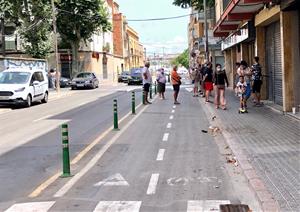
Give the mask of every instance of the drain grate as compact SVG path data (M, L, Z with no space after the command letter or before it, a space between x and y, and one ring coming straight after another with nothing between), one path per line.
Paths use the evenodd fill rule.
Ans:
M220 212L252 212L252 209L251 211L248 205L240 204L227 204L225 205L220 205Z

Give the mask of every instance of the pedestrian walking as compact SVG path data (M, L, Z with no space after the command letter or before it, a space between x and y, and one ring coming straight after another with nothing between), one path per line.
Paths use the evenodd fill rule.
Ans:
M48 77L49 75L49 83L50 81L49 87L55 89L56 89L56 70L52 69L50 69L49 73Z
M208 62L204 70L204 74L203 78L205 93L205 101L206 103L210 102L209 98L210 94L213 89L213 73L212 66L210 62Z
M252 81L253 79L252 88L252 92L254 100L255 107L256 106L261 106L260 97L260 93L262 82L262 69L260 64L259 63L259 57L255 56L257 57L254 57L254 63L251 67L252 73Z
M178 67L176 65L173 68L172 72L171 70L171 82L173 86L174 94L174 104L180 104L177 99L178 99L178 96L180 88L181 82L181 78L178 74L177 71Z
M245 106L247 109L247 102L251 95L251 83L252 73L246 61L242 60L240 64L239 72L239 76L244 76L244 80L246 83L247 84L245 94Z
M164 96L166 85L166 77L164 71L164 70L162 67L157 73L157 83L158 83L157 87L160 99L164 100L165 98L165 94Z
M244 76L241 75L239 78L239 81L236 86L238 91L238 95L240 99L240 104L239 113L243 113L247 112L246 102L246 98L245 96L246 92L247 84L244 79Z
M198 92L200 80L200 70L196 67L194 68L193 68L190 74L190 78L191 78L194 85L193 92L193 97L198 97Z
M152 104L152 103L148 101L148 94L150 90L150 87L152 82L151 75L149 70L150 64L151 63L147 62L146 61L145 66L142 71L143 85L143 92L145 93L143 93L145 101L144 104Z
M215 71L213 79L215 92L215 105L216 109L218 109L221 103L221 108L224 110L226 110L226 106L225 91L225 84L227 88L229 85L228 80L225 69L222 69L222 68L221 64L217 64L216 67L216 71Z

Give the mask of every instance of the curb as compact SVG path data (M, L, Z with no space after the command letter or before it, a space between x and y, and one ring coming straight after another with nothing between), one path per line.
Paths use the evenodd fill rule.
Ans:
M229 133L221 130L221 134L222 134L225 139L225 141L231 150L241 168L243 173L247 180L249 186L255 194L257 200L260 204L262 211L267 212L280 212L280 208L277 202L269 191L268 191L260 177L257 174L254 168L250 163L245 153L239 146L239 144L233 136ZM221 120L219 119L212 121L207 117L211 124L217 124L222 129L223 124ZM213 112L211 107L206 107L207 109L206 115L212 117L215 115ZM202 104L200 101L199 100L200 104Z

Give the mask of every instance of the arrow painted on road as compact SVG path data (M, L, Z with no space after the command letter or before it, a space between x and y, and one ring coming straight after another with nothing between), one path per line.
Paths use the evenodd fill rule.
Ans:
M118 174L115 174L93 185L96 186L129 186L129 183L125 180L121 174L117 173Z

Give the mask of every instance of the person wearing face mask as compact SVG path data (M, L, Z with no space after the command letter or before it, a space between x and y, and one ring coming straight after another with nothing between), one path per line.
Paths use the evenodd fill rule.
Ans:
M250 85L251 81L252 73L246 61L242 60L240 64L240 68L238 73L240 77L241 76L244 76L245 81L247 85L246 87L245 96L245 108L247 108L247 100L250 98L251 94L251 83Z
M218 109L221 103L221 108L224 110L226 110L226 106L225 91L225 84L227 88L229 86L228 79L226 73L227 72L223 69L222 68L221 64L216 64L216 70L214 74L213 78L215 93L215 105L216 109Z

